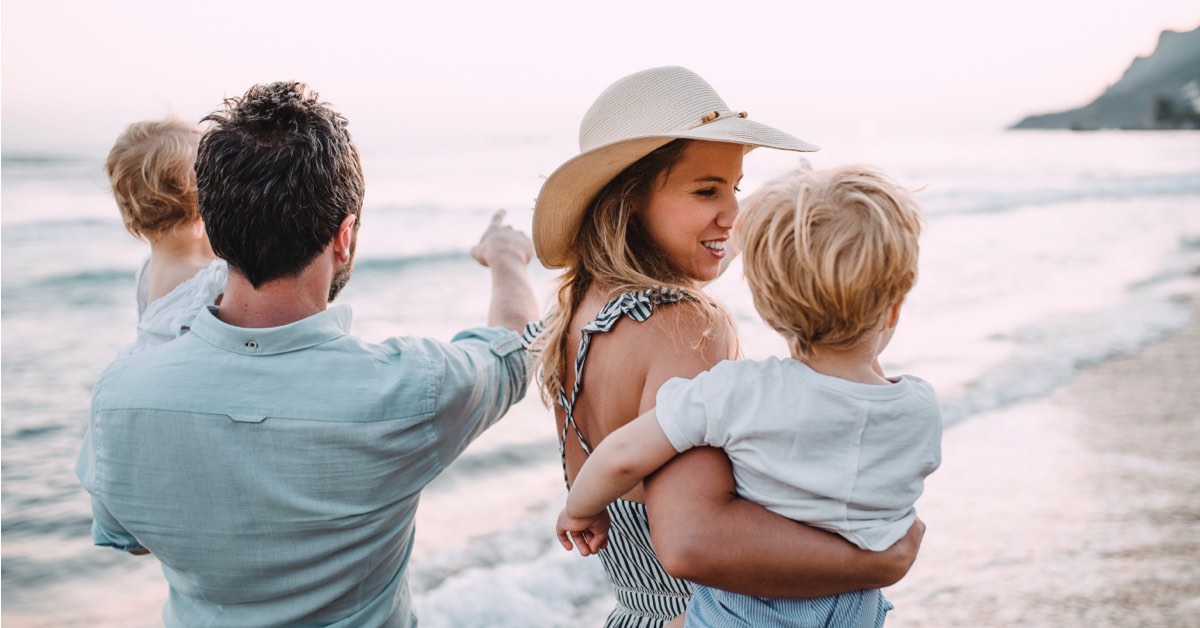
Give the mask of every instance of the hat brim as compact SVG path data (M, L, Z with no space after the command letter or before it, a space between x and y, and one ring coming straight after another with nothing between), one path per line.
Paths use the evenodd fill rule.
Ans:
M598 147L580 154L561 165L545 181L536 200L533 215L533 241L539 261L547 268L564 267L570 258L569 252L589 204L605 185L629 166L658 148L676 139L686 139L740 144L748 149L762 147L801 152L818 151L819 147L766 125L745 118L731 117L714 121L689 130L632 138Z

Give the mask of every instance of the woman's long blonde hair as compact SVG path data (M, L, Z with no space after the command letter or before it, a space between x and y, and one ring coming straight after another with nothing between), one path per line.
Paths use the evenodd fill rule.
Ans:
M602 287L610 298L625 292L655 288L683 289L689 297L683 302L698 308L707 323L697 347L710 338L720 322L732 320L723 306L701 291L693 279L673 268L668 257L656 246L641 224L637 211L644 207L655 182L678 162L690 140L675 140L646 155L611 180L590 203L571 247L571 256L558 283L557 302L544 319L544 329L535 342L533 348L543 401L551 407L565 387L565 373L574 360L565 354L572 317L588 289L594 285Z

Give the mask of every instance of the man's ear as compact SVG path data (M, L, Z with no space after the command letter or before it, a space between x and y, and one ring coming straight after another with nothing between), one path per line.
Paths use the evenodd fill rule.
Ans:
M343 220L340 225L334 239L334 250L338 260L342 263L348 263L350 259L352 247L354 240L355 231L353 227L356 221L356 216L353 214L348 214Z

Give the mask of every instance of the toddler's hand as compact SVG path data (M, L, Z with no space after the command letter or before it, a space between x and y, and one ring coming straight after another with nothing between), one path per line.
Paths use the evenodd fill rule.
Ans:
M505 210L501 209L494 214L488 227L477 244L471 250L472 255L481 265L490 266L504 257L511 257L517 261L523 266L531 260L534 252L532 242L528 236L510 226L504 224Z
M579 550L580 554L585 557L596 553L607 546L607 540L610 522L607 512L603 511L592 517L582 518L569 517L565 509L559 515L557 525L557 534L561 544L568 552L573 548L572 535L576 537L575 547Z

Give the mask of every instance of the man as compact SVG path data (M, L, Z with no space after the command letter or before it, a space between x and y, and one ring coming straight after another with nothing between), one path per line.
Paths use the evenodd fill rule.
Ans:
M92 496L95 544L158 557L171 590L162 616L167 625L247 626L260 625L403 626L414 625L406 574L414 533L413 519L421 489L526 392L526 355L516 331L539 313L526 270L533 249L527 237L502 225L499 213L472 254L492 271L493 291L487 327L464 331L449 344L421 338L395 338L373 345L349 335L349 306L327 306L350 277L364 189L361 167L344 119L301 83L258 85L205 119L213 123L201 140L196 168L200 211L215 253L229 264L229 281L219 306L202 311L182 338L112 364L96 384L88 430L76 474Z

